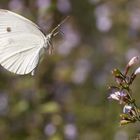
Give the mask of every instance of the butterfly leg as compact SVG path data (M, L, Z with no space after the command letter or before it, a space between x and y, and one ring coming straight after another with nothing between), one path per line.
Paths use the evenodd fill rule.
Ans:
M48 42L48 50L49 54L53 54L53 52L54 48L51 40L48 40L47 44Z

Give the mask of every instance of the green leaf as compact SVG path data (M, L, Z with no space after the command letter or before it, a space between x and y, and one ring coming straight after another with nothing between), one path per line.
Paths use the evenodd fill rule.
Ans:
M60 107L58 103L54 102L50 102L42 104L39 108L40 113L55 113L60 111Z

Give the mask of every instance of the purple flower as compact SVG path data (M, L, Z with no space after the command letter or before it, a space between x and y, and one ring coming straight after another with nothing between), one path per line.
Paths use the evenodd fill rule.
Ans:
M116 91L116 92L110 94L109 98L108 96L109 99L120 100L121 94L121 92L120 91Z
M109 95L108 99L111 99L119 101L121 105L124 101L125 103L128 99L128 97L127 93L121 90L112 89L110 96Z
M130 105L125 105L123 109L123 113L128 114L132 112L133 107Z

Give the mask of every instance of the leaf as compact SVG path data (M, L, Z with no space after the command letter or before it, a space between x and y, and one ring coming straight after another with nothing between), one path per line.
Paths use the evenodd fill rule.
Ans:
M40 113L55 113L60 111L60 107L58 103L54 102L50 102L42 104L39 108Z

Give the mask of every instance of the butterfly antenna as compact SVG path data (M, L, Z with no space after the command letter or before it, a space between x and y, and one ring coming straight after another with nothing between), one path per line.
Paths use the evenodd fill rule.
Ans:
M68 16L58 24L57 26L52 30L52 32L51 32L52 36L56 36L60 31L57 31L59 28L65 22L66 22L66 20L68 20L70 16ZM61 32L61 33L63 33ZM57 32L56 31L57 31Z
M53 29L49 35L47 35L47 42L49 47L48 48L49 54L52 54L54 49L51 39L52 39L52 37L56 36L58 33L65 34L61 31L57 31L62 24L67 20L68 20L69 16L68 16L63 20Z
M64 35L64 31L63 33L60 29L60 31L58 31L52 35L55 36L59 33L62 35Z

